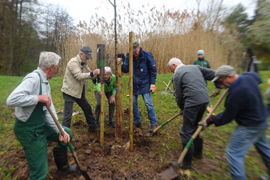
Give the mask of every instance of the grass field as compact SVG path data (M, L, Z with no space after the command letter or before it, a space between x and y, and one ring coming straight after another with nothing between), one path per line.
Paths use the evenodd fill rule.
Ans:
M230 179L229 167L226 160L225 149L231 133L237 125L233 122L224 126L218 127L211 126L201 134L204 139L204 156L203 160L193 160L193 167L186 179ZM0 139L0 179L12 179L13 172L17 167L10 167L4 159L22 148L20 144L15 137L13 131L14 120L15 116L13 107L9 107L5 105L5 100L15 87L22 81L23 77L0 76L0 95L1 93L0 101L1 105L0 118L0 130L1 134ZM182 125L182 117L179 117L161 129L158 135L151 137L150 140L153 144L150 148L149 153L159 154L159 160L155 161L156 165L163 165L172 161L176 161L182 149L181 141L179 137L179 131ZM164 80L167 84L171 78L172 74L163 74L157 76L156 86L157 90L155 94L151 95L159 125L174 115L177 114L179 110L174 100L174 96L169 93L166 95L160 93L165 90ZM256 151L254 147L252 147L246 157L245 164L247 178L251 180L255 179L261 174L266 175L266 169L259 155ZM55 77L48 82L51 84L52 98L56 111L63 110L64 102L61 91L62 82L63 78L59 77ZM147 115L147 110L141 97L139 97L138 103L142 121L142 129L145 133L149 130L150 124ZM122 82L123 86L122 90L123 110L128 108L128 80L128 76L122 76ZM89 80L87 95L88 100L94 110L96 103L93 88L93 84ZM269 71L261 71L260 74L263 82L260 86L261 92L266 103L264 92L267 88L267 80ZM72 118L72 124L82 119L85 123L85 118L83 114L79 114ZM128 133L128 119L123 119L123 134ZM74 137L83 132L71 127ZM215 112L216 114L223 111L224 100ZM208 82L209 95L214 89L213 83ZM212 98L208 106L214 105L219 97ZM105 102L105 121L108 116L108 106ZM104 127L106 132L114 132L114 130L108 127ZM77 104L74 104L74 111L81 111ZM60 123L63 115L58 115ZM128 167L131 168L136 168L136 164ZM137 157L134 161L138 161L142 157ZM148 169L153 166L146 163ZM270 140L270 134L268 131L268 137ZM8 151L12 147L13 151Z

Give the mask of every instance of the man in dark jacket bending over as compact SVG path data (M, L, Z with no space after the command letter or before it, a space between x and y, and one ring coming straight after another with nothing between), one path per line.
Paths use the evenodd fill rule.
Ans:
M201 67L197 65L184 65L181 60L176 58L173 58L169 61L168 66L173 73L172 80L173 85L175 92L174 94L176 102L183 114L183 125L180 131L180 137L184 148L198 127L198 123L202 118L205 111L210 100L208 90L206 85L205 80L212 80L215 76L215 71L210 69ZM203 139L198 135L194 142L194 153L193 150L193 144L189 149L182 163L182 168L187 169L191 169L192 156L201 159L202 155ZM220 89L222 87L217 83L215 82L216 88ZM220 91L215 90L213 94L215 97Z
M155 84L156 80L157 71L156 67L156 63L151 53L142 49L137 41L133 42L133 109L134 127L140 128L141 126L141 121L137 101L138 95L142 95L144 101L147 108L148 116L149 119L151 124L151 128L149 132L152 133L157 126L157 120L152 102L150 92L154 93L156 90ZM129 72L129 54L127 54L125 58L125 60L122 66L122 72L127 73Z
M212 116L205 121L200 122L200 125L204 126L204 129L212 124L219 126L229 123L234 119L238 125L232 134L226 149L227 159L229 163L231 175L233 180L245 180L244 159L245 155L253 143L261 156L268 170L268 174L270 175L270 149L268 140L266 136L266 132L268 123L267 117L269 113L264 105L260 90L258 85L262 82L257 72L248 72L241 75L236 74L232 66L224 65L216 69L216 78L220 83L229 89L225 104L225 111L215 116ZM261 177L261 179L270 179Z

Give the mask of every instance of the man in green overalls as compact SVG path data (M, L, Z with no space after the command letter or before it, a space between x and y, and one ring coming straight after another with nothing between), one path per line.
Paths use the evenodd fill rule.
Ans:
M72 137L70 129L66 127L62 127L66 135L62 136L46 107L50 107L55 116L57 117L54 106L51 99L51 90L47 79L51 79L57 70L58 64L61 57L52 52L41 52L39 59L39 68L26 76L18 87L11 93L6 101L8 106L15 106L15 114L16 118L14 128L14 132L17 138L23 147L30 171L30 174L28 180L45 180L48 170L47 144L47 140L53 141L58 143L57 146L53 150L54 157L59 173L64 174L76 171L76 165L72 166L68 166L67 151L67 142L71 141Z

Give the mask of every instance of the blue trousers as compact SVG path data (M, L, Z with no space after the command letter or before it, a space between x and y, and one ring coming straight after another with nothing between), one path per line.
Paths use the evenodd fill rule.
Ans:
M156 119L154 108L152 102L150 93L145 93L147 94L142 94L142 96L144 100L144 102L147 108L148 116L151 125L157 125L157 117ZM134 123L138 123L141 122L140 116L139 112L137 98L138 100L138 95L133 95L133 113Z
M270 148L268 140L266 136L267 124L267 119L266 121L256 126L244 126L238 125L237 127L232 134L230 138L229 144L227 145L226 152L227 158L230 168L231 175L233 180L244 180L246 179L244 167L244 159L245 155L250 148L252 144L254 145L261 156L269 172L270 168Z

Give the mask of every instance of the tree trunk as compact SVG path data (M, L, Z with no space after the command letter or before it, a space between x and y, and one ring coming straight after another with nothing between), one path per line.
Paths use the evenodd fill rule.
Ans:
M13 72L12 69L13 64L14 60L14 51L15 47L14 49L15 41L15 31L17 23L17 14L18 4L18 0L12 0L11 12L12 14L11 13L13 21L13 22L11 26L11 33L9 39L10 50L9 55L8 69L7 73L8 75L12 75ZM13 6L13 5L15 4L15 10Z

